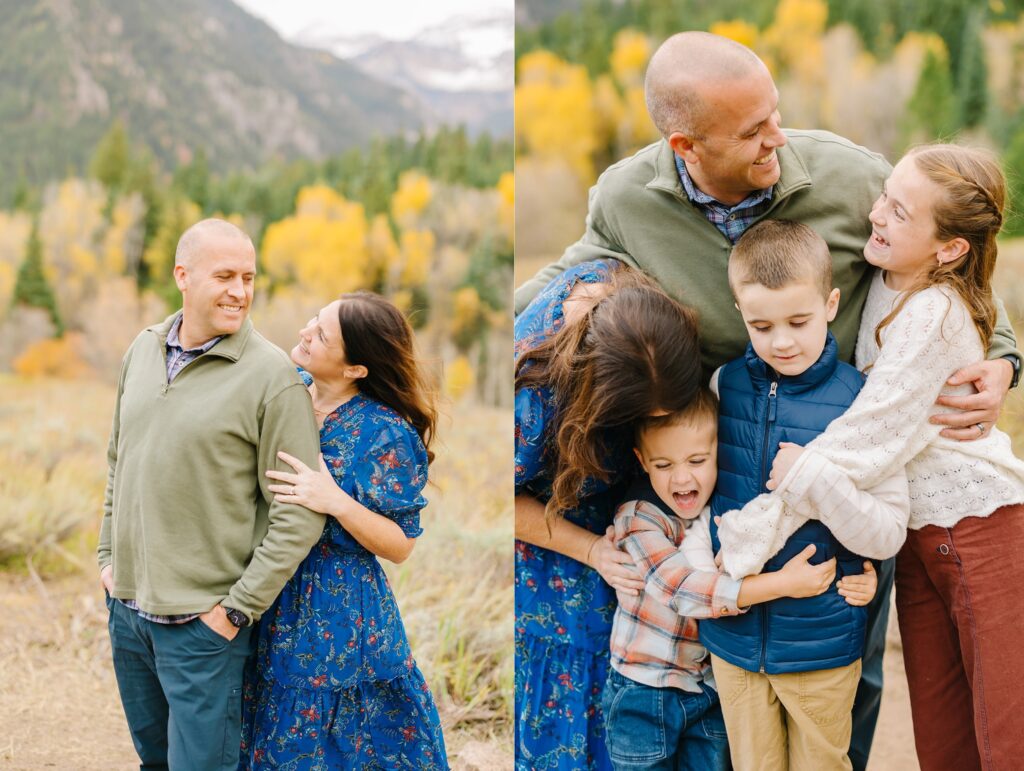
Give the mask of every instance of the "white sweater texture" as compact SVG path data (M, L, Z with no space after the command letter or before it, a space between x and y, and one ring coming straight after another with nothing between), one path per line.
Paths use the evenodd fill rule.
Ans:
M986 517L1002 506L1024 502L1024 463L1013 455L1008 435L994 428L981 440L961 442L939 436L942 426L929 423L931 415L952 410L934 405L939 394L960 395L973 393L971 384L951 388L945 382L958 369L983 360L986 352L964 302L950 289L933 287L913 295L883 332L881 350L875 342L875 329L895 305L901 293L887 288L879 270L873 281L862 317L855 357L857 367L868 372L865 386L849 409L808 445L774 494L761 495L738 512L726 513L719 530L724 568L734 577L756 574L808 518L821 519L844 545L864 555L879 558L894 555L904 539L896 536L902 528L951 527L966 516ZM866 492L905 468L909 500L909 520L902 520L895 496L886 505L856 504L850 487Z

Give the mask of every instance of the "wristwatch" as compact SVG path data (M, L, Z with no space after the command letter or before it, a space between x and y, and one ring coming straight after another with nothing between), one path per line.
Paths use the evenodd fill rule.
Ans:
M249 618L242 612L236 609L225 607L227 619L237 628L245 627L249 625Z
M1021 376L1021 361L1019 357L1014 354L1008 354L1000 357L1010 362L1013 368L1013 373L1010 385L1010 389L1014 389L1018 386Z

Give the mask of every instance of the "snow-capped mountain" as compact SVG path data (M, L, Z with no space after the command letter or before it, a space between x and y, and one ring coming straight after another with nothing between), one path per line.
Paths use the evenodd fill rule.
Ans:
M389 39L376 34L353 36L319 22L300 30L291 40L303 46L327 50L378 78L404 89L418 97L424 107L428 124L463 123L474 133L485 129L501 137L512 133L514 65L514 15L510 8L485 10L453 17L443 23L424 29L407 40Z

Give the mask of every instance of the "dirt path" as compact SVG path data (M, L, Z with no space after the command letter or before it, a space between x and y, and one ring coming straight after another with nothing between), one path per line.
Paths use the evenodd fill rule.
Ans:
M0 769L58 769L70 771L125 771L138 768L138 760L129 737L112 670L106 624L107 612L100 594L91 581L78 577L45 584L45 593L30 579L0 573ZM457 732L445 733L453 768L462 771L512 769L509 738L497 739Z
M0 574L0 769L63 769L78 771L136 769L138 764L125 724L112 671L105 608L98 593L84 577L45 584L46 598L36 583L26 578ZM869 771L914 771L918 768L912 740L909 705L898 636L892 624L885 664L886 688ZM446 736L454 768L461 771L512 769L510 740L454 733Z

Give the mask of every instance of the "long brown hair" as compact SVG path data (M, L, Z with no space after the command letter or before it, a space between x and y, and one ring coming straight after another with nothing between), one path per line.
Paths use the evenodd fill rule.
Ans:
M413 426L426 447L429 464L435 457L429 446L435 436L437 417L434 390L428 384L416 356L412 330L402 313L390 302L378 294L360 291L341 295L338 314L345 357L349 364L366 366L368 375L357 382L360 391L392 408Z
M912 149L908 154L922 174L942 190L932 212L936 227L935 239L945 242L958 238L964 239L970 248L960 258L943 264L937 263L904 292L895 307L879 324L875 333L876 343L881 347L881 331L894 320L911 296L929 287L943 285L955 290L967 307L987 352L995 323L996 312L991 287L991 281L997 258L996 238L1002 225L1006 191L1005 178L994 156L983 150L948 144L933 144Z
M554 454L552 493L545 510L549 519L577 505L585 479L592 477L608 481L611 471L604 466L605 436L610 428L628 429L634 421L656 411L675 412L689 403L702 383L695 314L668 296L640 272L625 266L613 271L605 295L596 299L579 320L565 326L543 343L523 353L516 362L515 388L550 386L558 406L552 431Z

